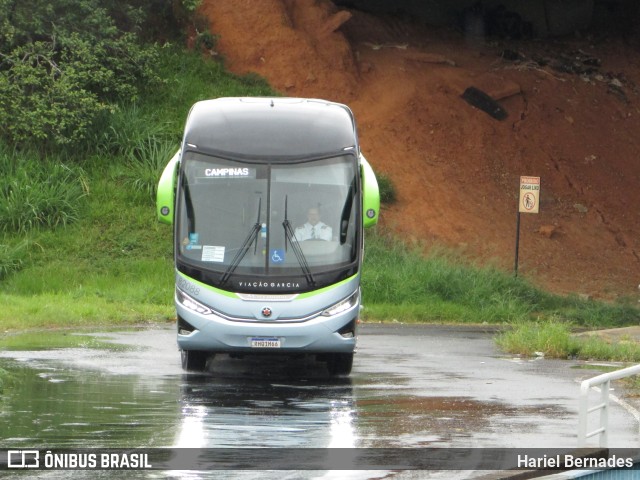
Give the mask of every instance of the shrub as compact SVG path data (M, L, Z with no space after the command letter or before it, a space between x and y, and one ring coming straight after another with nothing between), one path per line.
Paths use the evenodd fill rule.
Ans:
M377 174L377 179L379 188L380 196L381 203L386 204L390 204L394 203L397 199L396 190L390 178L385 174Z
M116 101L136 99L140 83L154 80L153 66L157 57L153 48L140 46L135 31L135 26L140 24L139 11L123 9L130 20L132 31L119 30L108 10L97 0L71 0L19 2L8 0L0 0L0 113L0 117L11 120L0 123L0 135L13 143L37 145L44 147L78 143L101 112L113 110Z

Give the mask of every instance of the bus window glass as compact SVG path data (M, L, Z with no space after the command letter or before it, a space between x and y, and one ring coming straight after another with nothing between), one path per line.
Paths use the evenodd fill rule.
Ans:
M257 245L261 240L262 223L268 221L266 216L268 186L267 167L260 165L240 165L236 162L221 159L189 154L184 159L185 164L180 187L179 206L181 212L178 230L179 254L194 262L200 262L212 270L225 270L245 244L252 246L242 258L242 265L250 270L259 272L263 270L264 258L261 251L257 252ZM253 231L259 223L258 232Z
M356 237L356 222L358 203L352 200L356 194L356 162L353 154L294 164L272 163L249 163L218 158L192 152L185 152L178 191L177 254L179 258L202 269L236 275L299 275L304 268L294 254L291 242L297 242L301 252L311 271L315 273L339 268L357 260ZM289 239L285 231L285 221L289 222L294 235Z
M343 265L354 260L352 246L355 239L355 217L353 210L356 202L349 202L348 198L356 193L351 186L355 184L355 166L351 156L345 156L296 165L273 165L271 192L271 217L272 233L270 247L272 252L284 250L286 255L277 262L271 261L271 267L283 272L290 268L299 269L298 261L288 247L284 228L278 228L286 217L292 225L295 233L294 241L298 242L306 260L313 272L333 268L338 265ZM343 218L353 226L347 229L348 241L340 243L340 229Z

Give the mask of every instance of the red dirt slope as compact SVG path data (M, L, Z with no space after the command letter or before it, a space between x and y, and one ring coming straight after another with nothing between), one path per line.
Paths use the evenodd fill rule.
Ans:
M508 271L513 266L519 175L541 176L540 214L522 214L519 274L555 292L585 294L604 299L637 294L640 276L640 111L637 85L640 81L640 50L615 39L576 38L518 43L469 38L451 30L427 28L412 19L380 18L354 11L338 10L329 0L203 0L202 12L209 18L212 31L220 36L216 49L231 70L240 74L256 71L284 95L323 98L348 104L356 114L363 152L377 172L388 174L398 191L398 203L382 211L382 223L406 238L457 247L472 258L496 262ZM475 86L497 97L510 116L499 122L460 98L468 86ZM574 63L587 72L576 73Z

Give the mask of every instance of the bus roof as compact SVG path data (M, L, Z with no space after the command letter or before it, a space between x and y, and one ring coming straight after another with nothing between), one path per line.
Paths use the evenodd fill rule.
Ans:
M347 106L322 100L295 98L278 98L247 97L243 98L222 98L197 102L191 109L186 123L184 137L184 148L224 154L235 158L278 159L305 158L334 153L345 150L357 150L357 136L352 112Z

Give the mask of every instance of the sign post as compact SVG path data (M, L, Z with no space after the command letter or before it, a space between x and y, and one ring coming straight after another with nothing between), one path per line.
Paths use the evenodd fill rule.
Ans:
M520 176L519 206L517 215L516 236L515 252L514 273L516 278L518 274L519 247L520 227L520 217L521 213L539 213L540 183L540 177L524 176Z

